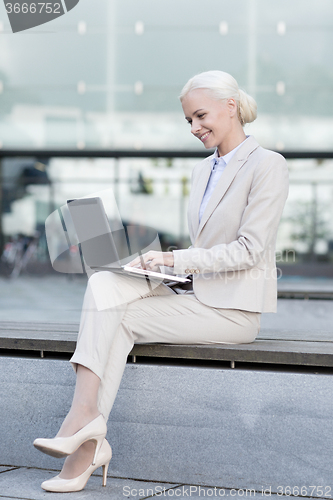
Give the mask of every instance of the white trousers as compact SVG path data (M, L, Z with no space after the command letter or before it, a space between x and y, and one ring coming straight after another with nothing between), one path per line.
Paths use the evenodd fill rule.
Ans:
M196 298L193 292L179 295L162 283L151 290L144 279L103 271L94 274L90 277L85 295L76 349L70 361L75 371L78 364L85 366L94 372L101 380L98 397L98 408L107 421L119 387L129 353L135 343L207 344L236 343L249 343L254 341L260 329L260 313L231 309L213 308L203 304Z

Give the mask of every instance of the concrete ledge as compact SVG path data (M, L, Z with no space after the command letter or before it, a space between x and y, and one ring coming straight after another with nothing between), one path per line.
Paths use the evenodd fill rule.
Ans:
M191 345L155 344L136 344L129 355L133 356L195 360L239 362L310 366L333 367L333 332L298 331L278 330L261 330L257 340L251 344ZM5 350L28 351L38 351L43 356L44 352L73 353L75 349L78 328L78 324L61 324L2 322L0 326L0 349Z
M229 488L272 488L272 493L276 492L278 486L331 485L333 465L333 401L332 397L333 379L331 375L250 370L240 370L133 364L128 364L108 424L108 437L113 449L113 458L110 464L110 475L117 477L187 484L211 485ZM2 425L0 463L4 466L23 466L58 470L63 461L41 454L31 444L36 437L50 437L55 435L70 406L75 380L74 372L68 362L60 360L0 357L0 395L2 403L0 414Z

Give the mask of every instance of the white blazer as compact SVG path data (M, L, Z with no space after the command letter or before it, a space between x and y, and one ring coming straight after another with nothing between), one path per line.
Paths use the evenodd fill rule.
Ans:
M237 309L258 312L276 312L277 302L277 277L275 255L275 249L278 226L288 193L288 171L286 162L283 156L260 146L252 135L240 147L227 165L210 199L199 225L199 209L211 171L210 162L212 155L197 164L193 171L188 211L188 222L192 246L187 250L174 250L174 274L193 274L193 290L199 301L212 307Z

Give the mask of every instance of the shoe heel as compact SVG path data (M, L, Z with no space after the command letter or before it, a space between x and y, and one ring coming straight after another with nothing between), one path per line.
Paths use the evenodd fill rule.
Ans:
M103 465L103 485L105 488L107 480L107 475L109 464L109 462Z
M96 459L100 449L103 443L104 439L104 435L100 435L102 436L95 437L97 438L93 440L96 442L96 446L94 455L92 463L93 467L96 463Z

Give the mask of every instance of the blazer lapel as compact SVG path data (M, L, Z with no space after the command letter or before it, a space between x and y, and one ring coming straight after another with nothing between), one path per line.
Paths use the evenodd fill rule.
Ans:
M245 141L243 146L240 147L227 165L218 182L210 198L202 217L201 222L197 226L195 234L195 239L197 239L204 226L215 209L222 199L237 173L247 160L249 156L259 145L252 135ZM202 199L208 180L210 172L210 166L208 165L209 169L208 176L203 188L200 185L200 193L198 189L194 194L201 197L195 200L195 206L197 219Z
M192 187L191 198L192 201L189 207L190 220L189 221L190 226L189 229L191 236L194 238L198 230L199 224L199 212L202 199L210 176L211 171L210 160L213 155L212 155L203 160L203 164L197 177L195 185Z

